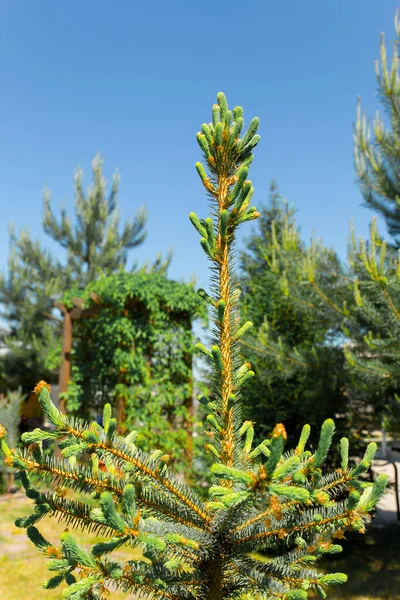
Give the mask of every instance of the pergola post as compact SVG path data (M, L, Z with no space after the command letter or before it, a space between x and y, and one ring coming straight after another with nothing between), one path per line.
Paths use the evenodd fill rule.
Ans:
M71 364L72 334L72 321L71 314L63 303L56 303L56 306L59 308L63 315L63 324L62 345L61 364L59 374L59 411L66 415L65 400L62 395L66 393L68 389L68 385L70 376Z

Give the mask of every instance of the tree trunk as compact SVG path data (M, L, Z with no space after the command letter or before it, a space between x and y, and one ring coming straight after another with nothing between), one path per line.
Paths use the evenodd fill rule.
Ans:
M216 558L214 559L210 559L204 566L204 571L209 580L210 586L205 600L223 600L223 585L222 566L222 562L221 558Z
M72 343L72 321L70 313L66 309L63 315L64 315L63 330L62 353L61 365L59 374L59 411L66 415L65 400L60 396L66 392L67 392L70 375L70 369L71 365L70 363Z

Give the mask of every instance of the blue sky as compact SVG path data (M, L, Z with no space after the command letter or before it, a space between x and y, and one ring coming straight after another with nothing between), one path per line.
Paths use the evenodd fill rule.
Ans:
M94 0L55 2L51 0L20 0L0 3L1 94L0 99L0 270L5 268L8 251L8 223L13 220L17 228L27 227L51 247L41 233L42 189L47 185L52 191L56 213L62 202L72 211L74 167L81 165L90 181L90 161L98 151L104 155L106 175L110 178L115 167L121 170L120 206L123 218L133 214L140 203L146 203L149 212L148 239L131 257L142 261L172 247L175 253L169 276L180 279L195 274L203 286L207 279L207 263L186 215L193 209L202 218L208 209L193 165L201 156L194 136L202 122L210 120L211 107L218 91L224 90L231 106L242 105L248 120L257 114L261 120L261 140L250 175L255 187L255 204L266 200L271 179L276 178L284 195L296 206L304 237L309 237L313 230L344 256L350 218L354 219L357 231L365 236L372 213L361 206L361 197L356 185L352 157L352 130L358 94L370 116L377 108L374 61L379 55L379 33L385 30L388 42L394 39L393 17L398 0L305 0L256 0L223 2L178 0L143 2Z

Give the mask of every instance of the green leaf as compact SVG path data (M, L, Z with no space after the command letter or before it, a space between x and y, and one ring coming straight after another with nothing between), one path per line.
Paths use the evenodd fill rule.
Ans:
M253 118L249 125L248 129L241 141L241 149L242 149L252 140L256 133L258 129L259 125L259 119L260 118L257 117Z
M196 350L197 350L201 353L209 358L212 358L212 353L201 343L197 343L195 346Z
M328 585L339 585L345 583L348 579L346 574L338 572L339 573L332 573L324 575L319 579L319 582Z
M204 237L200 239L200 244L206 254L211 258L213 258L213 252L208 240Z
M357 506L358 509L362 508L366 511L371 511L375 509L377 504L383 495L385 491L388 484L388 477L384 474L380 474L376 479L373 485L365 490L361 497Z
M222 372L223 368L223 364L221 351L219 347L215 345L213 345L211 349L212 356L214 361L214 363L219 372Z
M198 174L203 184L205 183L207 179L207 175L203 165L199 162L196 162L195 166ZM197 228L192 221L193 225ZM193 214L195 213L190 213Z
M286 593L284 597L285 597L285 600L306 600L308 596L307 592L304 590L299 589L295 590L292 590Z
M63 573L62 575L58 575L51 578L47 580L43 583L43 587L46 589L54 589L60 585L64 580L65 579L65 575Z
M326 419L323 424L321 430L320 438L317 450L314 456L313 467L317 468L320 467L325 460L332 442L333 435L335 430L335 422L331 419Z
M84 600L88 597L87 595L91 590L91 589L97 582L97 578L93 577L87 577L89 578L82 579L72 584L67 588L63 591L62 598L65 600Z
M112 528L124 533L126 529L126 525L123 519L117 513L112 495L108 492L103 492L100 497L100 505L107 524Z
M197 294L204 300L208 303L213 306L215 306L215 303L211 296L209 296L205 290L201 288L200 287L197 291Z
M64 417L52 402L48 388L44 385L41 389L38 395L38 400L41 407L44 413L47 417L49 421L57 427L64 427Z
M225 238L227 234L227 230L229 218L229 214L227 210L223 209L220 213L220 223L219 225L221 238Z
M196 137L199 145L202 151L206 157L210 155L210 149L207 140L206 136L202 133L198 133Z
M235 335L235 339L238 339L244 336L249 329L253 327L253 323L251 321L247 321L239 328Z
M79 563L87 567L96 567L96 562L93 556L88 552L80 547L77 542L74 538L69 532L66 532L61 535L61 542L63 553L66 557L66 558L70 558Z
M360 494L357 490L352 490L349 495L347 502L347 509L349 510L353 510L358 504L360 500Z
M203 123L201 129L205 136L209 145L213 143L213 138L209 127L207 124Z
M213 105L212 114L212 119L214 128L216 128L217 125L220 121L220 109L219 105L215 104Z
M156 552L163 552L166 547L166 543L162 539L148 533L144 532L140 532L138 538L139 542L144 544Z
M128 515L129 517L133 518L136 513L135 490L134 486L131 484L127 484L124 488L121 499L121 503L124 514Z
M115 418L111 418L109 422L108 428L106 436L107 441L111 441L116 432L118 424L116 419Z
M365 452L363 459L365 461L370 465L372 461L373 460L377 450L377 444L373 442L372 442L370 443L369 443Z
M44 552L47 548L51 546L51 545L42 535L36 528L31 526L32 527L28 527L27 531L27 535L28 537L31 541L40 551Z
M251 450L254 437L254 429L251 425L246 432L246 436L244 445L243 449L245 453L249 454Z
M238 196L247 178L248 174L248 168L244 166L240 168L237 174L238 179L236 184L233 190L232 189L231 198L235 200Z
M217 95L217 99L220 109L221 118L224 122L225 121L225 117L228 110L228 106L225 94L223 92L219 92Z
M220 122L218 122L215 126L215 142L216 146L222 146L223 136L223 130L224 128L222 123Z
M250 486L253 482L253 477L248 473L234 469L225 465L217 463L214 463L211 467L211 473L216 476L225 479L234 481L238 483L242 483Z
M220 299L217 304L218 320L221 324L222 322L223 324L226 305L226 304L225 300L221 299Z
M299 454L303 452L304 452L305 447L310 435L311 430L310 425L306 424L305 424L302 429L300 436L300 437L296 450Z
M106 433L107 433L112 415L112 409L111 404L107 403L104 405L103 412L103 427Z
M272 475L272 480L280 480L292 474L297 468L300 464L300 459L296 456L292 456L287 459L283 462L277 467Z
M26 432L22 434L21 439L25 444L38 443L46 440L58 438L59 433L55 431L43 431L39 428L35 428L32 432Z
M349 442L347 438L342 438L340 441L341 464L342 470L346 471L348 467L349 451Z
M288 499L303 502L307 501L310 497L308 490L300 487L291 486L287 485L271 484L269 487L269 491L277 495L282 496Z
M272 438L271 444L269 448L270 453L266 465L266 470L269 477L273 477L272 476L278 463L281 458L285 442L284 436L282 436Z
M47 563L47 567L49 571L63 571L69 568L70 568L70 564L68 560L66 559L49 559Z
M124 537L113 538L109 540L97 543L92 547L92 551L93 555L99 557L105 554L110 553L122 546L129 540L129 536L122 536Z

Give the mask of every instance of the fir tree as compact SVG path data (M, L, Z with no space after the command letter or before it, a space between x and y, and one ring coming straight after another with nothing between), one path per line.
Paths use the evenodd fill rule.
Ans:
M98 273L109 274L115 273L126 268L129 251L143 243L146 236L145 228L147 217L143 205L139 210L134 220L126 220L121 231L117 197L119 186L119 175L117 171L113 176L110 191L107 195L107 183L103 174L103 161L98 154L92 162L92 172L93 180L85 195L83 187L83 170L77 169L75 176L75 204L76 222L72 222L63 210L59 222L52 212L49 192L45 193L44 202L45 209L43 220L44 231L54 240L67 250L67 264L64 273L69 275L71 282L82 288L98 277ZM27 255L20 244L22 257Z
M306 598L309 590L317 589L324 598L326 586L343 583L347 577L341 573L322 574L313 565L323 554L340 552L341 548L333 539L342 537L345 529L363 530L369 514L384 491L386 480L382 475L374 484L364 483L360 477L368 468L375 451L375 444L368 446L364 459L356 466L349 465L348 440L341 439L341 466L332 473L322 474L321 468L327 456L334 432L334 422L328 419L323 424L318 446L313 453L305 449L310 429L305 425L295 450L285 450L286 430L278 423L269 439L253 447L253 423L241 420L240 393L242 385L254 375L250 366L239 362L238 341L250 325L239 322L238 305L239 293L233 261L233 250L236 230L244 222L258 218L259 212L250 204L253 190L248 171L253 158L252 151L259 141L257 118L253 119L243 136L243 111L239 106L229 111L224 94L220 93L212 112L212 121L197 136L208 170L199 162L196 167L212 206L211 216L203 220L191 212L190 219L201 237L200 243L211 263L214 277L210 295L204 289L198 292L211 305L215 326L211 350L199 344L197 349L207 356L213 369L214 389L213 400L201 397L209 412L206 420L209 439L206 449L214 459L211 469L213 480L206 503L167 468L168 458L157 452L147 456L134 445L134 432L122 439L115 433L117 425L109 405L105 406L102 426L71 419L59 412L51 402L47 383L41 381L35 389L42 407L55 429L24 434L25 450L9 450L3 428L1 446L9 465L19 472L28 495L35 503L34 513L17 521L18 526L26 527L29 538L49 560L49 567L54 574L44 586L52 589L64 581L68 585L62 596L71 600L103 598L107 587L119 588L125 592L159 600L223 600L245 598L300 600ZM47 514L103 535L106 539L94 545L90 551L79 546L70 531L62 534L60 547L54 546L39 533L36 525ZM144 557L123 562L110 555L123 545L140 546ZM42 441L61 438L63 458L59 461L42 452ZM30 480L32 475L59 485L54 492L44 493L35 489ZM71 490L90 497L88 502L64 497ZM265 560L256 551L271 552L270 560ZM99 469L100 459L105 470Z
M354 131L354 150L356 170L366 205L372 208L384 218L395 247L400 247L400 156L399 152L400 144L400 92L399 59L400 21L396 12L395 27L397 38L393 48L391 65L388 65L387 53L384 34L381 35L380 62L376 61L376 72L380 99L387 114L387 123L378 111L372 124L368 122L366 116L362 114L359 105L356 125Z

